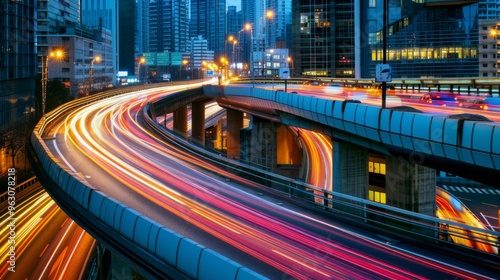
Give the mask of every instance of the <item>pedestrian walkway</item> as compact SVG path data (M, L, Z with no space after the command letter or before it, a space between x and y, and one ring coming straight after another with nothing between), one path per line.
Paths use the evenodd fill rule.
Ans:
M446 191L453 192L458 192L474 194L493 195L500 195L500 189L482 188L469 187L453 186L447 185L443 185L440 187L446 190Z

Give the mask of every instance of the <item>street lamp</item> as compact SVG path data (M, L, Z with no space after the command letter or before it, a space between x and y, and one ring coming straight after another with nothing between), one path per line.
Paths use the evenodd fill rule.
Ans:
M252 79L252 86L254 83L254 74L253 55L253 29L252 24L248 23L246 24L245 24L244 28L246 31L250 31L251 35L250 42L249 63L249 71L251 71Z
M384 0L383 3L383 28L382 32L383 50L382 57L384 66L386 63L387 43L387 11L388 5L387 1L389 0ZM382 108L386 108L386 99L387 85L385 81L383 81L382 84L382 88L381 97L382 101L381 106Z
M225 77L223 78L226 79L227 79L227 66L228 62L226 58L227 57L221 57L220 60L221 66L220 68L221 72L221 76Z
M292 78L294 75L294 68L293 59L290 57L287 58L288 63L291 63Z
M186 65L189 63L189 60L185 59L182 60L182 65L184 65L185 67L185 71L187 71L187 69ZM186 76L186 90L188 87L188 81Z
M237 72L237 67L235 59L235 47L238 42L239 41L235 39L236 40L233 40L232 58L232 62L234 66L234 71L235 77Z
M142 56L139 60L139 79L143 84L144 82L143 76L145 76L141 73L141 69L144 73L144 71L142 68L142 64L143 66L146 62L146 59L143 57Z
M92 92L93 76L93 66L94 62L100 63L99 62L101 61L101 57L99 56L95 56L91 61L91 63L89 73L89 79L90 83L89 88L89 96Z
M57 59L62 59L64 56L64 52L60 49L58 49L51 52L48 55L40 57L42 58L42 80L41 78L42 86L42 116L44 116L46 107L47 90L48 74L49 70L48 65L49 61L49 57Z
M270 38L269 31L270 27L269 29L267 26L269 22L274 16L274 12L271 10L267 10L264 19L264 23L262 26L263 31L261 35L262 37L262 49L263 47L261 54L261 62L262 66L261 75L264 75L264 54L266 50L266 45L271 40L267 40Z

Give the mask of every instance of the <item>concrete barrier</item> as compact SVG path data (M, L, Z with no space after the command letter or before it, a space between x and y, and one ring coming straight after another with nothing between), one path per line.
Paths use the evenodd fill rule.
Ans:
M204 249L201 253L199 264L198 279L202 280L221 279L237 279L238 270L241 266L237 263L209 249Z
M205 247L202 246L187 238L180 239L177 255L177 267L188 275L193 278L198 279L198 269L200 261L201 253Z
M178 250L180 242L184 237L166 228L161 228L158 234L156 248L155 252L157 256L170 263L177 266L177 258Z

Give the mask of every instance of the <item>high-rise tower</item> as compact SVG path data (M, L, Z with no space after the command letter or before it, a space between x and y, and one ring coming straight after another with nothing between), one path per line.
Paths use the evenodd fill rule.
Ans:
M190 36L193 37L202 36L208 40L208 46L209 50L213 50L217 59L224 54L224 46L226 38L225 20L226 16L226 0L191 0Z
M149 23L150 33L149 52L163 52L167 51L172 52L185 52L189 37L188 28L189 27L188 18L188 5L186 0L152 0L149 5Z
M8 129L12 122L18 120L23 120L31 115L35 106L35 81L37 65L35 43L36 39L35 28L35 16L36 0L29 0L27 1L0 1L0 8L2 14L0 21L0 62L0 130Z

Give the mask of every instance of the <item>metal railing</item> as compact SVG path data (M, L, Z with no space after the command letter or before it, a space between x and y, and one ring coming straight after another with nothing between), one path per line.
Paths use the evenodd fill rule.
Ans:
M448 91L459 94L463 93L479 95L500 96L500 78L481 78L447 78L395 79L387 83L388 88L392 87L396 89L405 90L432 91L432 90L443 91ZM349 87L372 88L377 88L381 85L373 79L357 79L335 78L322 78L324 77L312 78L294 78L286 79L256 78L253 83L260 84L302 84L307 81L314 80L318 80L326 84L337 84ZM251 83L251 79L247 79L233 80L229 83Z
M159 125L151 118L148 105L144 110L144 116L147 125L166 139L174 142L199 157L220 166L238 176L259 183L264 187L260 190L269 192L281 198L341 219L347 218L359 224L373 226L385 232L409 239L430 244L439 244L440 248L446 247L454 249L460 248L460 252L467 254L472 253L491 258L494 263L500 261L498 253L500 236L499 232L483 229L452 221L445 220L413 212L364 199L318 188L305 182L278 175L235 160L228 159L212 153L197 145L193 145L181 137ZM453 240L459 238L466 239L478 245L473 248L456 244ZM480 250L476 248L490 248L487 250Z

